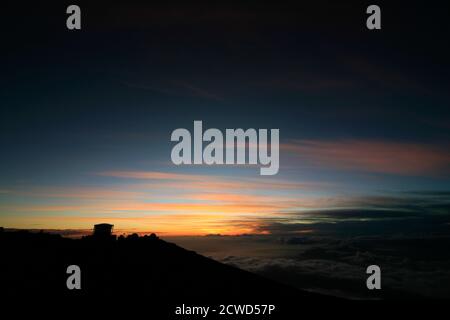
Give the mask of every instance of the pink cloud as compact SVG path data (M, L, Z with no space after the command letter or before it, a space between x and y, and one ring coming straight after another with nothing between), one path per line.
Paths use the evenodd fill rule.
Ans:
M287 152L293 153L304 165L318 167L325 167L344 170L360 171L404 175L430 175L447 174L450 170L450 149L424 144L413 143L391 142L375 140L346 140L332 141L310 140L299 140L281 145L281 149Z
M190 180L204 180L206 176L199 175L185 174L169 173L165 172L147 171L109 171L105 172L101 172L97 175L105 176L121 178L141 179L152 180L183 180L181 181Z

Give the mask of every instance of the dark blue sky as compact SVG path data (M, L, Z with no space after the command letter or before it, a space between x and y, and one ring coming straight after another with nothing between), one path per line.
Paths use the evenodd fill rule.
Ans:
M158 208L163 203L174 203L195 213L198 207L189 208L186 203L199 202L213 207L207 213L223 217L228 209L213 206L227 204L234 209L249 206L242 214L266 215L300 209L369 206L360 197L409 191L444 191L449 189L450 138L449 55L447 12L440 7L403 1L395 4L382 3L382 30L368 31L365 26L367 1L340 3L320 1L316 3L232 5L177 4L163 5L136 3L98 5L79 3L82 10L82 31L68 31L65 27L65 4L32 4L25 10L19 5L7 4L6 33L2 46L1 114L0 121L2 158L0 190L1 214L6 225L31 227L31 223L47 227L83 227L82 219L86 212L126 220L124 228L148 228L138 220L147 215L178 214L178 208ZM170 133L180 126L192 130L193 120L203 120L205 126L217 128L280 128L281 172L271 180L260 181L259 188L248 183L258 178L255 168L197 167L176 167L170 163ZM210 188L185 192L189 185L201 181L201 177L213 179ZM223 187L224 181L237 183L250 198L235 198L235 186ZM261 200L257 196L267 196L273 205L266 208L252 207ZM74 221L47 222L54 216L72 216ZM167 176L155 179L155 173L188 175L190 180L185 176ZM146 183L163 186L157 191L147 189ZM123 201L113 206L109 200L119 195ZM86 194L99 194L98 199L86 199ZM175 183L183 192L174 189L168 182ZM275 183L295 183L295 188Z

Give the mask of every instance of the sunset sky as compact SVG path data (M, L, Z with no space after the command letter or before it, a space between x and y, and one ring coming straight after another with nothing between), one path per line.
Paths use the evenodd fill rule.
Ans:
M116 233L155 232L161 235L172 235L308 233L310 224L341 221L341 211L366 210L374 215L347 215L348 220L397 219L399 213L447 214L450 201L450 132L449 49L446 19L427 19L430 8L395 6L387 7L381 32L369 32L365 27L365 7L324 1L325 6L298 4L292 7L218 5L210 7L180 5L176 7L136 5L97 7L91 4L82 5L82 31L65 30L65 4L50 7L38 5L26 12L16 7L6 8L20 18L7 20L10 30L4 41L0 117L0 226L11 228L44 229L91 229L93 224L103 222L114 223ZM175 166L170 159L172 131L178 128L193 130L193 120L202 120L204 128L251 128L280 129L280 170L276 176L259 176L259 166L213 166L201 165ZM416 18L424 25L410 24Z

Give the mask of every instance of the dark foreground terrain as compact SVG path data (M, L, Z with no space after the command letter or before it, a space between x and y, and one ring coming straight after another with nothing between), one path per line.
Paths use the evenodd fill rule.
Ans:
M135 235L116 239L112 237L104 238L91 236L80 239L69 239L53 234L22 231L8 232L0 232L1 263L0 265L2 294L18 299L42 297L109 299L145 300L150 309L171 313L178 305L235 304L274 304L277 308L275 312L288 312L288 305L297 306L293 301L316 300L335 300L328 297L302 291L272 281L257 275L220 263L162 240L154 235L139 237ZM81 270L81 290L68 290L66 283L68 276L67 267L71 265L78 265Z
M379 318L386 314L416 313L418 305L421 312L428 313L428 306L422 302L411 304L411 301L374 301L370 302L349 301L303 291L218 262L164 241L153 235L140 237L136 235L116 239L112 237L104 238L91 236L80 239L70 239L52 234L21 231L9 232L0 230L0 288L3 302L8 301L19 302L22 306L34 302L52 309L61 301L71 304L71 312L82 309L82 303L87 302L103 312L114 313L120 308L132 313L137 310L146 312L149 319L298 319L312 312L316 315L345 315L346 319ZM218 315L221 305L275 305L276 309L269 315ZM66 285L69 265L78 265L81 270L81 290L69 290ZM186 306L209 306L211 310L207 317L200 315L175 315L176 307ZM436 303L431 310L436 309Z

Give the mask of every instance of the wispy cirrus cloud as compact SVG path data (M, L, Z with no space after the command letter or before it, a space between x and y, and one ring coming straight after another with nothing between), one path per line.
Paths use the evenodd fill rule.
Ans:
M441 174L448 174L450 171L450 152L448 146L444 147L426 144L414 143L395 142L378 140L357 140L350 139L346 140L296 140L280 145L281 149L294 155L297 159L301 161L299 165L303 166L321 167L349 171L361 171L378 173L404 175L433 176Z
M193 181L200 181L208 178L208 176L188 174L171 173L167 172L147 171L107 171L105 172L100 172L95 174L102 176L106 176L120 178L140 179L151 180L180 180L184 181L188 180Z
M412 207L411 198L416 198L416 194L404 194L400 197L390 197L382 196L361 198L326 194L320 193L336 186L325 183L309 182L297 182L280 178L220 176L154 171L106 171L93 174L100 179L96 182L102 184L102 178L117 178L118 182L94 186L62 186L56 187L36 186L9 190L8 196L0 206L4 226L32 228L36 223L47 229L51 226L57 227L62 225L70 229L79 228L87 228L92 222L109 221L121 229L146 231L150 230L172 234L205 234L276 233L287 228L294 233L312 230L313 224L337 221L341 217L351 220L369 220L375 218L385 218L385 214L377 214L382 210L418 211L421 207ZM351 210L372 208L370 215L358 216L354 211L344 214L335 210ZM421 198L421 204L433 205L435 200L427 194L428 202Z
M260 217L300 207L317 205L316 200L298 196L298 193L319 189L321 184L311 183L300 183L282 179L273 179L249 177L213 176L153 171L109 171L95 173L97 184L102 182L101 177L119 179L115 184L108 183L95 186L30 186L26 188L18 188L10 192L10 197L0 204L2 215L2 223L9 227L16 227L20 226L30 228L39 222L46 229L57 225L51 221L51 216L69 228L86 228L91 223L105 220L115 224L122 229L136 228L140 230L156 230L173 234L197 234L214 233L231 234L255 232L255 221L249 217ZM236 225L231 222L236 219L249 221ZM175 215L179 219L171 219Z
M154 171L106 171L95 174L101 176L128 179L145 180L149 183L157 183L161 186L165 186L173 188L181 187L185 188L185 183L191 183L187 186L192 189L200 189L212 191L244 189L253 190L263 189L277 190L316 190L322 188L329 188L333 186L331 183L310 181L298 182L285 179L278 179L258 177L259 178L238 176L220 176L193 174L174 173Z

